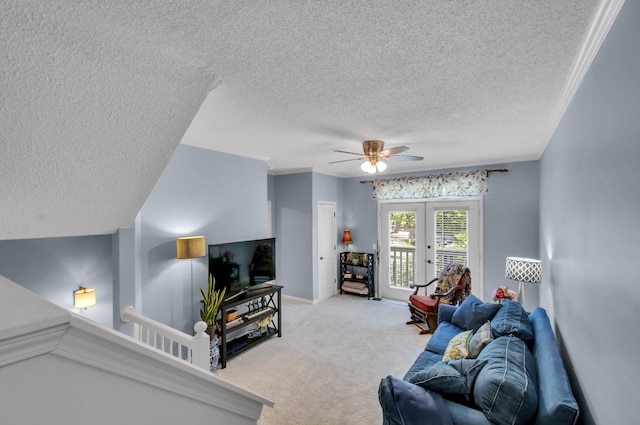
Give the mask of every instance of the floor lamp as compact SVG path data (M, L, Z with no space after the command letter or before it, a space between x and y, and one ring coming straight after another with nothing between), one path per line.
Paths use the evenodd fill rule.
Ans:
M176 257L179 259L190 259L191 271L191 313L192 329L195 324L194 313L194 303L193 296L194 292L193 287L193 259L205 256L206 245L204 236L190 236L188 237L181 237L176 239Z
M519 289L516 299L520 304L524 304L524 287L523 283L541 283L541 274L542 262L541 260L516 257L506 257L506 266L505 277L511 280L518 281L519 283Z

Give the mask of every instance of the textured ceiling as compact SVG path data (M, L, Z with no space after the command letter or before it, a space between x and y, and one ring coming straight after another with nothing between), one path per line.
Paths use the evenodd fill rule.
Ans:
M363 175L358 162L328 163L353 157L332 152L336 149L362 153L361 140L384 139L386 148L404 144L410 148L407 154L425 156L422 162L390 162L386 174L400 172L533 159L538 159L553 130L553 115L598 2L577 0L509 1L374 1L348 2L340 1L258 2L251 7L241 9L218 27L221 41L210 46L216 58L215 69L223 83L210 94L182 141L187 144L266 159L273 173L307 169L340 176Z
M111 233L130 225L179 142L268 161L273 173L310 169L342 177L360 175L359 162L327 163L350 158L332 149L360 152L362 139L383 139L387 147L407 145L409 154L425 156L422 162L390 162L386 174L538 158L555 127L557 110L599 2L595 0L486 1L291 1L95 0L31 2L7 0L0 3L0 239Z

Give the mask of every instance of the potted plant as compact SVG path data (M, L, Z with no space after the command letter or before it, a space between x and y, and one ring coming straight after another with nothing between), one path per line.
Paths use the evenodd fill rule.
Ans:
M216 317L220 306L224 298L226 288L221 290L214 290L214 286L215 281L212 276L212 274L209 274L209 279L206 293L201 287L200 291L202 299L203 307L200 311L200 317L207 325L207 329L206 331L209 335L211 340L214 339L216 327Z
M350 255L351 261L353 265L359 265L361 262L363 258L363 255L360 253L350 253Z

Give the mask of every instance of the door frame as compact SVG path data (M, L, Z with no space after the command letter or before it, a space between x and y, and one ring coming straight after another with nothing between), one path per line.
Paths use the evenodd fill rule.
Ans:
M395 209L400 209L406 207L406 211L414 211L416 215L416 233L420 232L424 234L426 231L425 227L426 217L425 213L426 209L424 203L419 200L403 200L402 202L382 201L378 203L378 238L379 242L378 277L378 292L380 297L400 300L403 299L408 299L411 290L403 288L391 288L385 283L389 281L389 275L390 271L388 265L383 265L381 258L390 252L390 245L388 235L384 233L382 216L387 210L388 206L397 207ZM425 267L425 263L417 260L421 258L426 258L425 245L419 246L415 245L415 275L417 280L421 282L426 273ZM387 258L387 264L389 259Z
M336 214L337 206L336 202L324 201L317 201L316 212L317 221L316 226L317 235L316 240L316 256L315 260L316 266L316 273L315 280L317 284L317 301L321 301L337 294L337 242L337 229ZM323 283L321 280L321 238L320 236L322 232L327 232L324 234L329 234L332 248L330 257L326 259L327 261L327 270L331 270L330 278L325 283L326 287L322 287ZM321 229L320 210L321 206L327 206L331 207L332 215L331 213L332 221L330 229ZM323 297L326 294L330 295Z
M450 206L462 203L477 203L477 252L469 252L469 256L474 255L477 266L471 268L472 276L472 293L480 299L484 300L483 269L483 197L479 196L471 197L448 197L417 199L410 199L388 200L378 201L378 240L382 241L387 230L383 229L383 222L382 217L383 205L394 204L392 205L411 204L424 204L424 215L425 221L427 216L428 204L440 204L443 206ZM378 263L378 293L382 296L383 291L382 286L385 282L382 277L388 278L388 270L383 271L383 265L379 259ZM416 245L416 257L421 253L425 262L427 260L426 239L425 246L421 247L420 251ZM416 265L417 270L424 273L423 279L427 279L426 275L427 269L425 263L424 267ZM408 289L395 289L393 290L406 293L406 300L413 291ZM385 254L382 242L379 242L379 258ZM471 257L469 257L469 265L473 264ZM425 227L424 231L426 236L427 229ZM421 275L416 277L420 279Z

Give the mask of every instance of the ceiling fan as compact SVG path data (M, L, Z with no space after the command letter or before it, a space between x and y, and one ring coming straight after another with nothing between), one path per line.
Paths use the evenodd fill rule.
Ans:
M367 140L362 142L364 154L357 153L339 150L334 150L334 152L344 153L358 156L359 158L350 159L330 162L330 164L358 160L366 160L361 164L361 169L366 172L372 174L384 171L387 165L380 160L385 159L407 161L420 161L424 159L423 157L410 155L398 155L410 149L405 146L399 146L384 150L384 142L380 140Z

